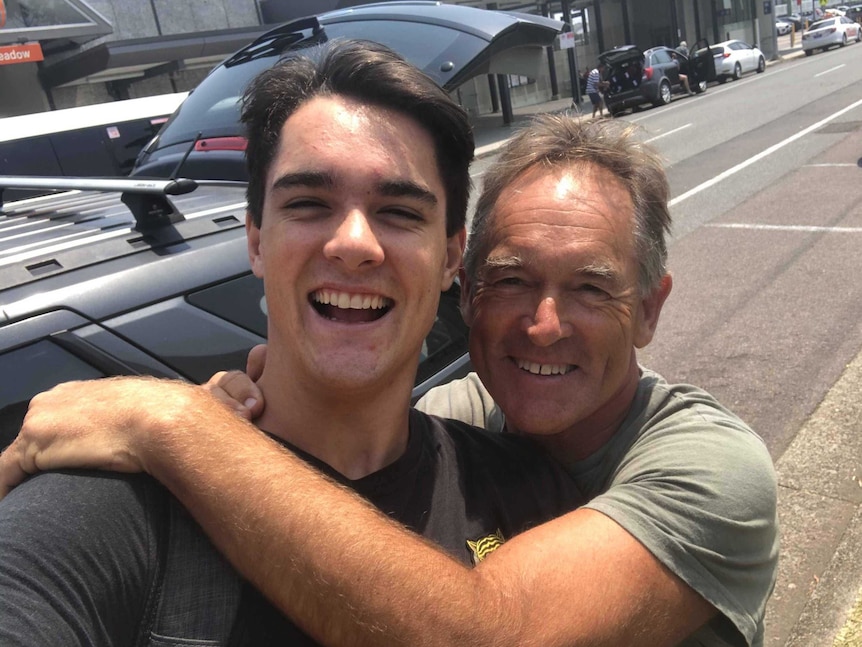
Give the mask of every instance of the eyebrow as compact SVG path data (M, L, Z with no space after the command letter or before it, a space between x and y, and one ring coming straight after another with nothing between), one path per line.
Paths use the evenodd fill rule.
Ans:
M388 180L378 183L377 190L379 193L388 197L409 197L417 199L431 206L436 206L438 202L437 196L431 191L417 183L407 180Z
M377 183L375 187L376 192L387 197L409 197L417 199L431 206L437 206L438 198L434 193L417 183L407 180L385 180ZM336 185L334 177L327 172L307 171L301 172L287 173L277 178L273 183L271 189L287 189L299 187L335 189Z
M328 173L308 171L304 172L287 173L277 178L273 183L271 187L272 190L281 189L288 189L296 187L324 188L331 188L335 186L334 178Z

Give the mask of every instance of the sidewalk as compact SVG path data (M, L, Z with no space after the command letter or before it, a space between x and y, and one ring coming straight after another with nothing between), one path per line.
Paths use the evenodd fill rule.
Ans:
M862 432L862 354L861 350L800 431L786 452L776 460L779 488L779 513L782 536L782 549L776 589L767 607L765 647L862 647ZM504 127L501 113L473 117L477 158L490 155L504 143L517 128L539 113L560 112L572 109L571 99L567 97L535 105L514 109L514 123ZM777 59L768 62L769 66L804 55L799 34L791 48L789 35L780 37ZM580 107L584 118L591 119L591 108L588 101Z

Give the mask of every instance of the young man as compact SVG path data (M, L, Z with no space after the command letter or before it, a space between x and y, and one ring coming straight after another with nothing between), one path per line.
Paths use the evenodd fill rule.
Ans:
M706 393L692 386L670 384L636 363L636 349L650 343L672 281L665 267L669 187L658 159L618 122L578 122L548 115L514 137L487 176L473 225L464 271L465 318L471 325L470 349L477 376L442 388L426 400L425 408L530 437L563 461L591 500L581 508L509 540L474 569L466 569L328 485L298 461L276 453L267 439L238 420L215 452L201 452L197 433L216 442L204 420L187 437L168 433L131 412L121 428L108 429L103 411L92 411L85 441L54 433L57 397L36 403L36 419L26 425L17 455L4 456L0 475L11 483L37 465L94 464L111 467L112 446L133 459L122 461L123 468L150 470L180 497L231 561L287 613L332 645L762 645L764 608L774 583L777 561L776 481L768 451L756 434ZM254 474L238 486L239 475L258 463L268 465L267 480ZM256 489L279 492L260 506L245 503ZM84 399L90 389L81 384L73 394ZM344 599L351 612L329 602ZM228 513L239 522L224 526ZM206 476L190 478L190 467Z
M248 248L253 272L264 280L269 317L269 360L259 383L270 405L258 422L277 451L295 456L326 474L336 491L354 489L404 525L436 543L453 562L473 565L514 534L574 508L581 500L569 476L524 439L510 439L411 411L410 396L422 344L436 315L440 293L451 285L461 262L473 140L464 112L429 79L386 48L369 43L345 42L327 48L318 59L288 58L256 78L244 97L243 116L249 135ZM211 547L197 528L176 520L171 501L153 480L102 474L61 472L32 478L0 503L0 645L64 645L213 644L222 645L315 644L237 575L208 557ZM182 435L200 419L226 440L235 417L214 399L197 400L203 390L183 383L140 379L99 381L100 394L84 407L134 400L136 412L168 426L162 431ZM262 508L278 492L247 492ZM266 560L274 570L289 567L290 560ZM276 482L277 475L261 464L265 482ZM245 476L235 474L233 487L244 488ZM236 447L231 452L240 464L245 449ZM175 550L181 531L192 537ZM190 467L185 476L198 479L197 467ZM356 548L347 540L341 549L349 553ZM220 424L210 416L220 410L224 417ZM245 524L239 517L221 522Z

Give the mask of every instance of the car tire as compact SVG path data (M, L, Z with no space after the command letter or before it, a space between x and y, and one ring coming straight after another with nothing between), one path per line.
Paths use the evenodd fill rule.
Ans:
M621 107L615 105L613 106L607 106L607 108L608 112L611 117L616 117L621 114L623 110Z
M812 49L807 49L809 50L804 50L806 56L810 56L812 55L814 50Z
M765 71L765 61L764 57L761 56L758 61L758 64L756 70L757 74L762 73Z
M700 81L694 85L693 89L696 94L700 94L704 93L707 89L707 85L708 85L706 81Z
M742 75L742 71L741 66L738 62L734 67L733 73L733 77L732 77L735 81L740 79Z
M840 47L844 47L846 46L848 42L847 38L846 33L845 33L842 38L842 43L841 41Z
M660 106L669 104L672 98L672 90L669 82L665 79L660 82L657 97L653 104L655 106Z

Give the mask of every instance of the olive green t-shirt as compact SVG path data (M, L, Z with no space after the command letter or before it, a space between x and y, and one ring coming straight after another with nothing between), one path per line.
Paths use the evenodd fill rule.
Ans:
M638 390L629 413L618 432L605 446L583 461L568 465L570 472L589 501L585 506L609 516L640 541L654 556L719 610L720 615L684 642L684 646L762 645L764 608L774 586L778 556L777 485L773 464L765 444L749 427L706 392L690 385L671 385L654 372L642 368ZM505 429L505 418L475 374L430 391L417 405L421 410L498 431Z

